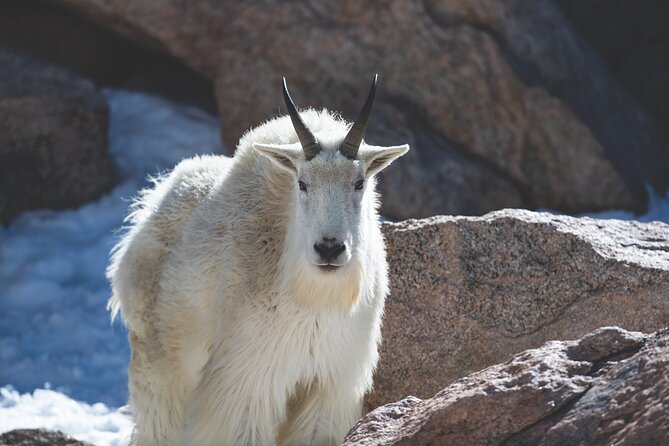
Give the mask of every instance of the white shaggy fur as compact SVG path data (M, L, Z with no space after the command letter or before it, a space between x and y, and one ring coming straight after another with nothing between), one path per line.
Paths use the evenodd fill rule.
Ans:
M170 174L157 180L154 188L141 193L128 218L131 227L114 250L108 272L114 292L109 304L114 316L120 310L127 325L132 352L130 367L130 404L136 424L132 442L137 445L337 445L361 414L362 397L371 388L385 296L388 292L385 250L378 222L374 174L408 150L408 146L385 148L362 145L357 161L348 160L337 151L349 125L327 111L303 111L304 120L324 148L316 158L306 162L288 117L275 118L243 136L234 157L204 156L182 161ZM314 263L313 242L323 236L336 236L348 243L344 263L334 271L323 272ZM309 192L299 190L297 179L308 182ZM364 177L364 190L356 191L353 184Z

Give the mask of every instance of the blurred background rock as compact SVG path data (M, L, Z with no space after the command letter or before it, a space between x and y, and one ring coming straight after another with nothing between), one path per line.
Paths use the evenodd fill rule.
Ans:
M96 198L114 185L114 171L104 148L108 113L97 89L110 86L149 92L218 113L228 155L244 131L281 112L280 77L286 75L297 103L304 107L327 107L353 119L373 73L380 73L382 84L366 140L373 144L409 143L414 149L402 162L394 164L382 178L383 214L396 219L443 214L478 215L505 207L546 208L572 214L622 208L642 213L648 204L648 190L664 195L669 185L669 125L667 60L669 5L664 1L540 0L529 2L517 0L281 2L274 0L251 2L140 0L4 0L0 5L0 216L5 224L24 209L73 207Z

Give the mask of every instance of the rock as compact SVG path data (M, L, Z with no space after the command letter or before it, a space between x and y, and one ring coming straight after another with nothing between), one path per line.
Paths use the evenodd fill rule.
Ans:
M0 434L0 446L94 446L90 443L76 440L58 431L52 431L44 429L19 429Z
M375 409L355 425L344 441L344 446L365 445L467 445L509 446L610 445L667 445L669 429L666 415L669 411L669 383L665 376L669 367L669 331L665 330L652 335L626 331L616 327L606 327L589 334L580 341L550 342L540 348L520 353L507 362L493 366L456 381L429 399L423 400L413 397Z
M114 185L113 162L106 150L107 142L108 109L104 98L91 83L57 67L14 52L0 49L0 222L7 223L21 211L38 208L62 209L76 206L96 198Z
M375 377L374 391L366 398L368 409L413 395L426 399L452 381L473 372L508 359L518 352L537 347L548 340L577 338L600 326L617 325L630 330L650 332L669 325L669 227L665 224L569 217L518 210L503 210L480 217L442 217L383 224L390 265L391 293L387 300L379 365Z
M206 74L215 83L225 142L232 148L243 131L281 110L280 78L287 75L294 98L302 106L328 106L351 118L357 114L373 72L380 72L382 83L367 139L374 144L410 142L416 154L391 167L381 184L385 195L383 212L395 218L443 213L480 213L506 206L545 207L574 212L616 208L643 209L646 199L644 183L653 183L662 172L662 152L650 119L616 83L594 53L574 33L552 0L482 0L367 3L352 1L322 3L277 1L247 2L105 0L58 0L59 4L70 7L136 41L165 50Z

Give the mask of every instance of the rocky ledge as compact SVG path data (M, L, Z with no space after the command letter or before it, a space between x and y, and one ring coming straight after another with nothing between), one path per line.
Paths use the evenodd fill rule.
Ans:
M504 210L481 217L442 217L383 224L390 264L391 293L387 301L379 366L375 378L375 391L367 398L367 410L412 395L428 399L446 385L473 372L510 359L513 355L552 340L576 339L599 327L616 325L629 330L653 332L669 325L669 226L665 224L569 217L518 210Z
M576 341L550 342L538 349L526 351L515 356L508 362L490 367L453 383L425 401L412 396L378 408L358 422L345 439L344 445L460 445L516 446L527 445L666 445L669 437L669 380L669 329L650 335L626 331L616 327L606 327L597 330Z

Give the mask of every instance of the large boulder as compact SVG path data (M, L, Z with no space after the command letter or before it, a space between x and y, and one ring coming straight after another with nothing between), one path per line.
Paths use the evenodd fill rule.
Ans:
M619 446L664 445L669 437L669 381L665 378L669 367L669 331L665 330L652 335L626 331L616 327L605 327L589 334L578 341L550 342L539 349L524 351L505 363L494 366L456 381L425 401L412 397L378 408L364 417L349 433L344 442L345 446L399 445L518 446L540 445L545 446L577 445L602 446L614 444Z
M136 41L169 52L207 75L215 84L226 144L233 148L242 132L281 110L280 77L287 76L295 99L302 106L325 106L342 111L350 118L357 114L373 72L380 72L383 84L368 135L369 142L382 144L407 142L414 146L413 154L390 168L380 186L385 193L383 212L397 218L432 215L438 213L478 214L503 207L546 207L575 212L616 207L642 209L646 201L644 183L666 186L662 173L663 157L653 124L635 102L619 88L597 56L574 33L552 0L468 0L456 2L362 2L351 0L327 3L266 1L252 2L141 0L57 0Z
M109 114L105 99L92 83L58 67L15 52L0 49L0 222L6 223L23 210L42 208L62 209L76 206L96 198L114 185L113 162L107 151L107 130Z
M383 224L390 264L391 294L387 300L379 365L375 377L374 392L367 396L367 407L372 408L412 395L424 398L431 396L445 385L472 372L502 361L523 350L537 347L548 340L577 338L600 326L617 325L630 330L651 332L669 325L669 226L665 224L569 217L518 210L504 210L481 217L442 217Z

